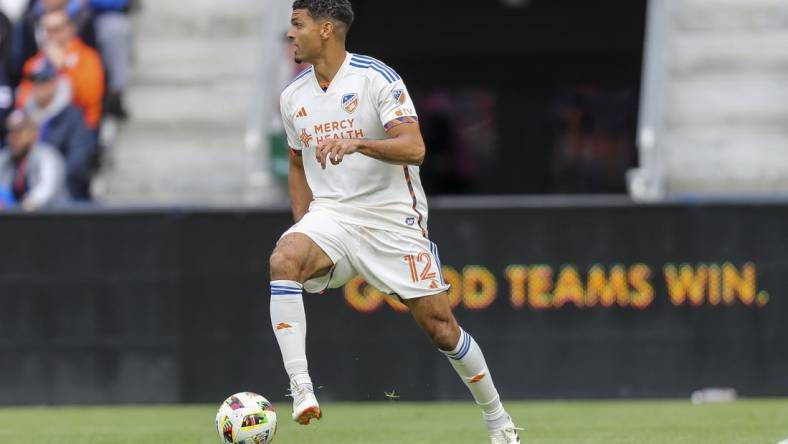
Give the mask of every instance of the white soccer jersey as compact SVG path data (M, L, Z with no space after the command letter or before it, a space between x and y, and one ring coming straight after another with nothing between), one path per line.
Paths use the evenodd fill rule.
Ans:
M418 166L393 165L358 153L346 156L338 166L328 162L325 171L321 167L315 155L318 144L329 138L387 139L386 130L400 124L418 121L416 111L403 81L395 71L379 61L367 56L347 53L345 60L326 91L321 89L312 66L301 72L282 93L280 107L289 145L292 149L302 151L306 178L314 197L310 210L328 210L341 222L376 228L427 236L427 201L421 184Z

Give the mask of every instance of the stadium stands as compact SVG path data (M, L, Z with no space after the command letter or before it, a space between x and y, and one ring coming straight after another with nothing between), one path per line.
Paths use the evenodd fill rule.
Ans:
M65 158L70 191L62 203L73 201L87 202L91 200L91 180L101 160L99 147L114 142L108 138L98 139L103 125L126 116L123 104L123 80L131 64L129 14L139 2L132 0L7 0L0 3L0 61L2 65L0 79L0 117L5 125L5 118L14 107L24 109L40 129L40 139L58 149ZM19 205L28 210L34 207L10 200L5 207ZM110 94L106 94L105 73L110 74ZM6 192L13 184L3 182L0 186ZM32 177L18 176L30 181ZM16 166L17 172L25 171ZM0 132L5 140L5 131Z

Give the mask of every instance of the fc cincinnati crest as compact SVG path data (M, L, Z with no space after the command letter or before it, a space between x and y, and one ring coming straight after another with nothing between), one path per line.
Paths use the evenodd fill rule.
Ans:
M405 92L402 89L398 89L391 92L394 99L397 103L401 105L405 103L407 97Z
M356 92L351 94L344 94L342 97L342 106L345 111L349 113L353 113L356 109L359 103L358 95Z

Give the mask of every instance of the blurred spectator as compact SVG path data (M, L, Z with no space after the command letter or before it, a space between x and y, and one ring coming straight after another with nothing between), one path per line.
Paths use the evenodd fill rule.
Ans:
M430 90L414 92L413 96L417 98L416 106L419 111L420 119L425 142L429 150L429 162L425 162L421 169L422 183L427 194L462 194L472 192L480 188L479 183L487 180L497 157L496 140L497 129L495 122L496 97L493 91L483 88L456 88L451 91L440 87Z
M95 15L94 22L96 37L96 42L106 69L108 86L105 102L105 113L124 120L128 117L124 104L123 96L129 81L132 55L132 40L130 20L128 14L130 7L130 0L90 0L90 5Z
M0 11L8 18L10 22L15 23L19 22L22 19L30 4L30 0L0 0Z
M68 80L58 76L56 69L48 60L44 59L43 63L39 63L31 74L32 87L31 96L25 107L25 111L41 129L40 140L57 149L65 159L67 185L72 198L78 200L90 200L90 182L92 170L92 162L96 153L96 143L86 125L81 111L71 104L72 92Z
M0 184L0 209L11 208L16 207L16 202L10 189L4 185Z
M68 192L65 181L65 169L63 159L57 150L39 141L39 130L34 121L21 110L12 112L6 123L8 134L8 147L0 152L0 186L10 189L14 201L19 203L24 210L31 211L42 208L51 207L64 203L68 200Z
M92 13L85 0L33 0L31 8L31 13L36 23L35 32L36 42L39 48L43 46L47 38L45 28L41 26L40 21L46 14L57 11L63 11L67 13L75 25L77 33L88 45L94 46L95 40L95 32L93 28L92 17Z
M54 11L43 16L41 22L46 34L46 42L43 48L31 59L26 62L23 71L28 77L36 65L46 58L58 68L59 73L63 74L70 80L74 96L73 100L75 105L83 111L85 118L86 124L91 131L97 132L98 125L102 114L102 102L104 91L104 74L98 53L83 42L76 34L76 26L65 11ZM18 107L22 107L26 103L33 83L26 77L20 85L16 102Z
M25 33L27 21L27 14L30 4L30 0L0 0L0 10L8 20L10 28L10 38L5 40L4 45L8 45L7 50L7 54L4 54L4 62L9 81L14 88L17 85L21 77L21 68L26 58L33 55L35 52L26 52L25 47ZM1 129L4 133L4 124Z
M634 165L635 152L634 135L632 130L635 126L633 120L637 112L633 93L628 90L609 91L595 86L575 86L563 91L555 101L553 115L554 131L554 156L552 168L555 184L555 191L562 193L620 193L626 190L625 179L626 171Z
M19 43L15 46L21 61L18 66L20 70L24 62L34 56L43 46L46 39L46 33L41 24L41 19L46 13L62 10L69 14L76 27L78 35L90 46L95 41L92 23L92 15L84 0L25 0L30 4L20 23L18 34Z
M0 10L0 121L4 122L7 117L13 108L13 66L14 66L11 43L13 31L12 25L4 13ZM0 140L5 140L5 129L0 127Z

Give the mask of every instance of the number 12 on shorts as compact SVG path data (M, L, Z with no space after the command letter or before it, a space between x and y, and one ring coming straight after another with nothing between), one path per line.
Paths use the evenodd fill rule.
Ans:
M404 259L408 264L412 281L417 282L421 280L430 280L436 278L436 272L431 271L433 260L431 255L425 251L417 255L408 255L404 256ZM417 271L420 267L422 272ZM418 266L424 263L423 267Z

